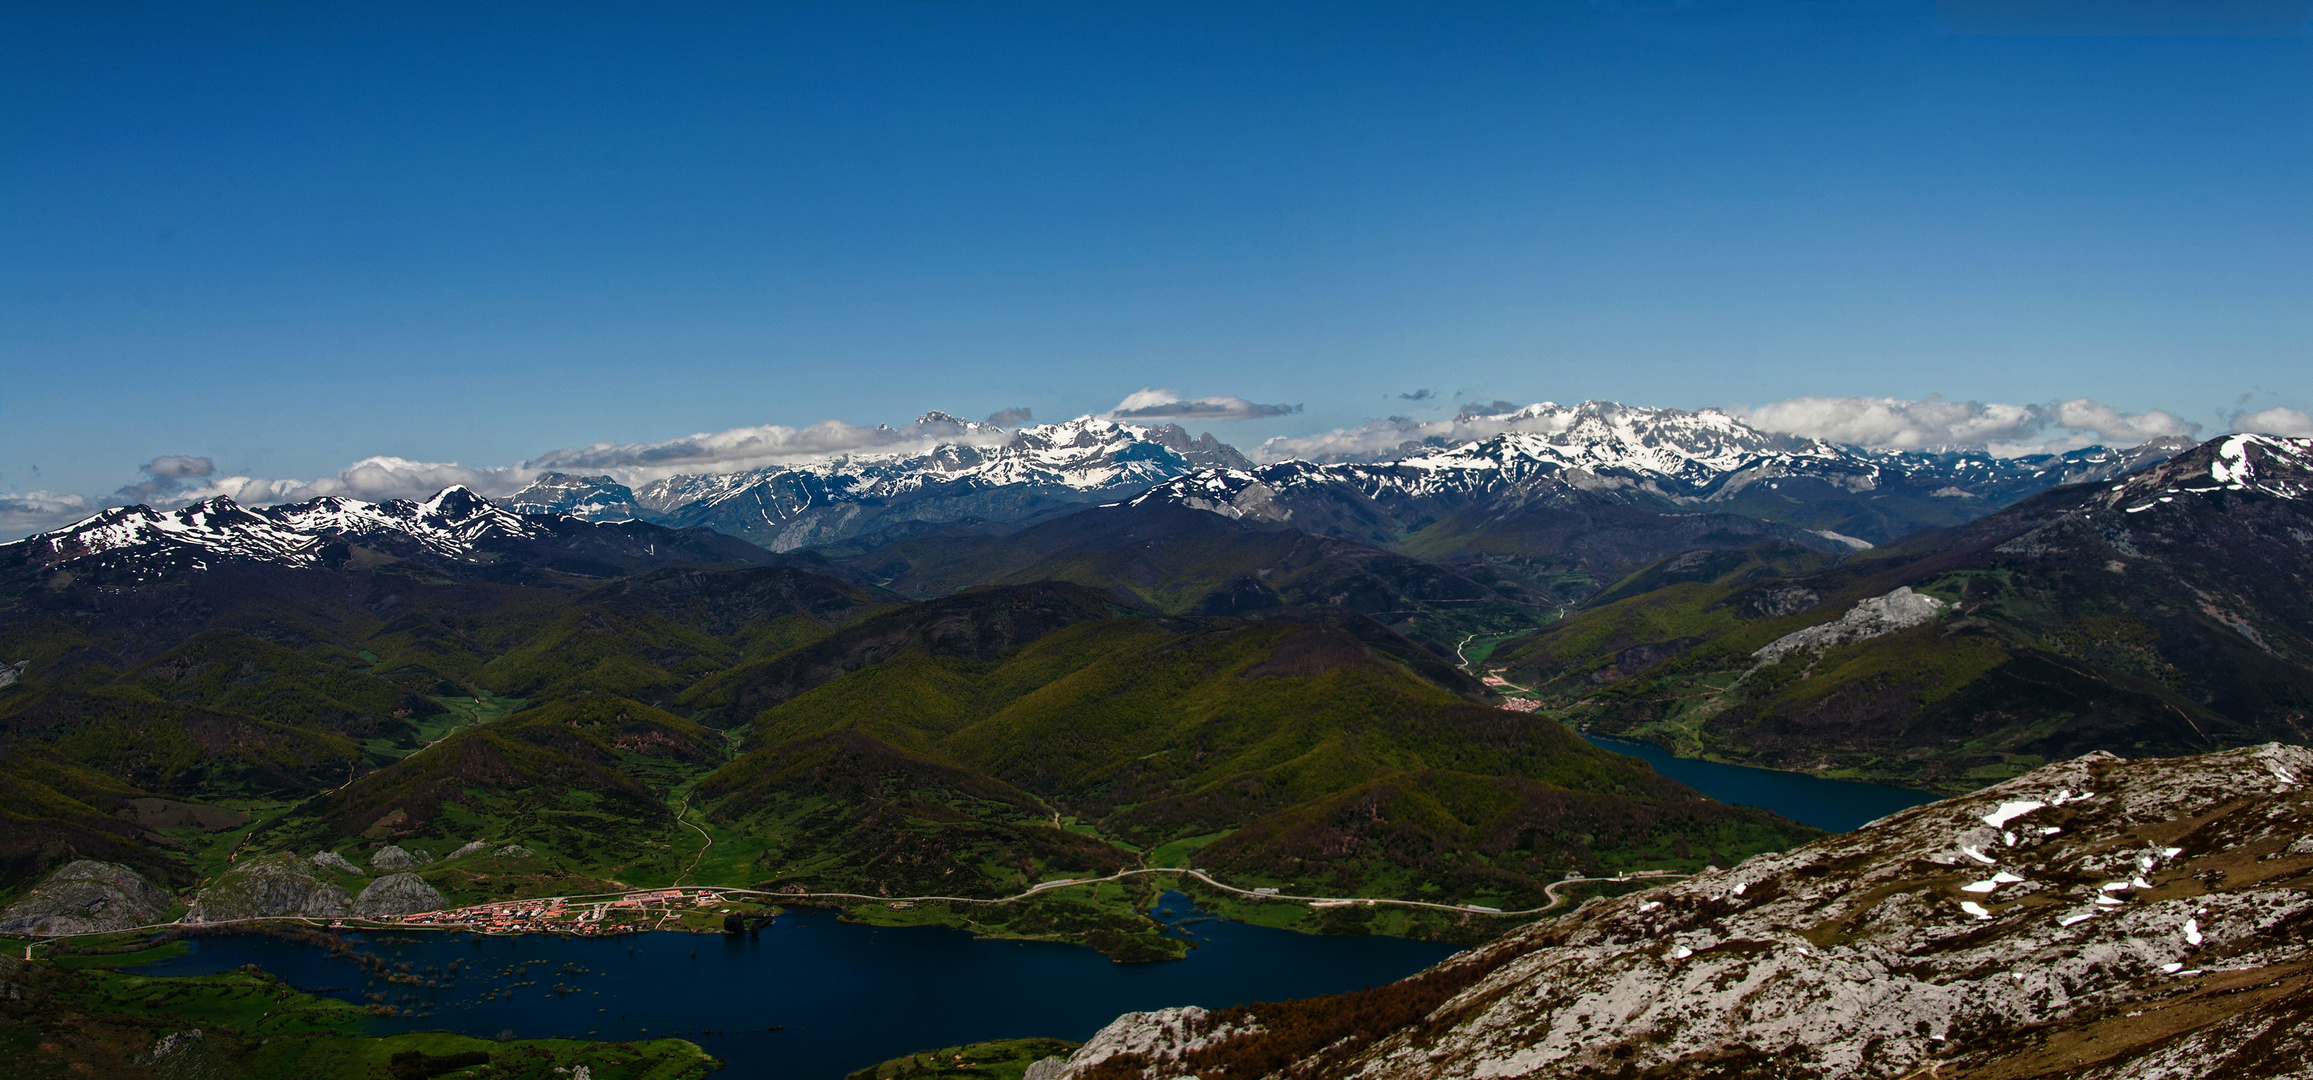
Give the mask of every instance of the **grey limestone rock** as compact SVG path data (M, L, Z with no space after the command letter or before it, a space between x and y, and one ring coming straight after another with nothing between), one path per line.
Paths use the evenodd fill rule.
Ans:
M2313 961L2313 855L2293 848L2313 827L2313 750L2279 743L2194 757L2129 761L2101 752L2053 764L1976 793L1902 811L1858 829L1652 890L1588 902L1570 915L1529 924L1415 977L1441 980L1452 996L1423 1023L1353 1035L1301 1055L1278 1074L1392 1080L1697 1074L1758 1080L1883 1080L1940 1075L2051 1075L2108 1080L2224 1075L2313 1078L2313 1043L2297 974ZM1143 1080L1186 1078L1184 1054L1226 1038L1261 1039L1259 1006L1235 1033L1216 1033L1191 1009L1122 1016L1073 1055L1057 1080L1080 1076L1111 1055L1140 1054ZM2093 1034L2093 1060L2055 1065L2037 1054Z
M1069 1057L1064 1066L1051 1072L1052 1080L1076 1076L1118 1055L1138 1055L1159 1067L1179 1061L1185 1054L1258 1029L1215 1023L1209 1011L1192 1005L1146 1012L1125 1014L1102 1029Z
M344 889L316 878L309 862L289 853L243 859L195 897L187 916L190 921L212 922L253 917L294 915L321 918L342 916L352 910L351 898Z
M1916 593L1905 585L1882 596L1861 600L1839 619L1784 635L1755 651L1752 657L1761 665L1772 664L1793 651L1820 652L1837 645L1866 640L1912 627L1932 620L1945 605L1942 600Z
M472 841L456 849L446 856L446 860L454 860L485 851L489 848L489 843L482 841Z
M527 848L519 845L506 845L493 853L498 857L524 858L532 856L534 852Z
M354 901L354 914L369 917L406 914L439 909L447 904L446 897L412 873L396 873L381 878L367 886Z
M107 932L160 921L171 905L171 896L127 866L79 859L56 870L0 916L0 932L38 936L61 936Z
M336 852L324 851L312 855L310 861L317 867L343 873L363 876L366 873Z
M430 864L434 859L423 851L412 852L395 845L388 845L375 852L369 861L374 869L391 872L407 870L419 866Z

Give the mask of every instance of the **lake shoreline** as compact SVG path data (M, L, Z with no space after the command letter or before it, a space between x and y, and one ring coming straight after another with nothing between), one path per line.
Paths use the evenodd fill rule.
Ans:
M1167 893L1151 916L1198 947L1173 964L1116 964L1082 945L982 938L949 928L880 926L848 920L829 908L797 906L758 930L736 935L659 932L593 937L538 933L496 935L396 928L345 933L344 947L368 960L317 947L326 927L291 936L248 932L187 937L186 952L127 969L139 976L162 978L233 971L252 963L292 985L372 1008L372 1033L383 1036L448 1027L481 1037L576 1038L609 1042L679 1037L732 1064L728 1076L837 1077L922 1048L1034 1036L1082 1039L1120 1013L1195 1003L1207 1007L1332 993L1397 980L1447 958L1457 946L1401 938L1312 935L1216 919L1178 893Z

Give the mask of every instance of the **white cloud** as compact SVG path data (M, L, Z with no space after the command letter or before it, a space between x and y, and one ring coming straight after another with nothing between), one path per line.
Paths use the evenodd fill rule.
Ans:
M1127 396L1106 415L1109 419L1124 421L1188 420L1193 421L1219 421L1260 419L1301 412L1301 405L1259 404L1237 396L1211 396L1183 400L1178 391L1170 389L1145 388Z
M1801 397L1754 407L1731 409L1733 414L1760 429L1879 449L1920 449L1951 446L1983 446L1993 443L2014 443L2037 437L2047 427L2051 412L2044 406L1949 402L1934 397L1920 402L1890 398L1830 397Z
M2135 414L2124 414L2113 408L2082 398L2064 402L2055 407L2055 422L2059 427L2096 432L2107 443L2117 446L2132 446L2163 437L2196 437L2202 426L2157 409Z
M2302 410L2283 406L2279 406L2255 412L2237 412L2231 418L2231 426L2238 431L2293 437L2313 437L2313 416Z
M521 466L476 468L453 463L422 462L389 456L376 456L353 463L335 474L310 480L270 479L245 476L206 476L197 483L175 482L164 487L152 481L122 489L108 504L121 504L133 501L168 509L219 496L228 497L246 505L266 505L335 496L372 502L398 498L427 498L449 486L462 485L492 499L514 493L536 473Z
M1487 438L1508 431L1556 433L1569 422L1565 411L1555 409L1526 412L1530 407L1507 401L1494 401L1489 404L1469 406L1452 419L1425 421L1403 416L1390 416L1355 427L1301 436L1281 436L1265 441L1254 456L1263 461L1297 459L1328 463L1388 460L1419 448L1449 446Z
M122 504L181 505L179 494L198 486L187 482L211 476L215 472L213 462L207 457L179 455L162 455L139 467L145 479L123 487L116 492L112 501Z
M1000 445L1013 435L989 424L972 424L941 413L930 413L903 427L862 427L832 420L800 428L777 425L745 427L652 443L601 443L549 452L522 465L532 474L549 471L611 473L631 484L683 473L708 471L729 472L863 452L926 452L940 444Z
M211 458L180 455L162 455L140 467L142 472L155 477L175 479L207 477L215 471Z
M85 518L100 508L83 496L45 491L32 491L24 493L0 493L0 540L11 539L64 526Z
M397 498L426 498L449 486L463 485L489 498L513 493L536 472L519 466L475 468L454 463L420 462L387 455L362 459L331 476L301 483L232 478L239 486L231 493L240 502L300 501L321 496L338 496L370 501Z
M1924 400L1850 397L1804 397L1728 411L1758 428L1876 449L1982 449L2005 456L2061 451L2096 444L2130 448L2159 437L2195 437L2202 426L2159 409L2130 414L2083 397L2046 405L1947 401L1935 396Z

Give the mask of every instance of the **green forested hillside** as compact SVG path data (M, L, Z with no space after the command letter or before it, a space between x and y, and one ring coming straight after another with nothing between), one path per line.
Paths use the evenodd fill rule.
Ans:
M616 582L555 588L428 583L390 574L314 574L301 592L273 579L238 594L184 587L171 599L201 619L84 619L67 635L66 603L119 604L119 598L18 593L20 609L46 621L48 650L0 700L25 825L9 856L18 886L67 856L109 853L181 888L212 880L238 857L333 853L364 872L387 845L409 852L410 869L453 902L694 882L880 896L1004 897L1049 879L1194 863L1243 884L1512 907L1542 904L1542 885L1571 872L1691 868L1790 843L1809 831L1763 813L1712 803L1545 720L1496 709L1493 693L1427 649L1352 609L1268 605L1248 616L1165 614L1117 592L1049 580L978 589L916 603L788 567L661 570ZM1120 957L1170 956L1180 948L1132 910L1160 881L1136 880L1009 905L931 904L857 914L971 925L985 932L1090 941ZM131 826L115 811L149 794L250 812L246 828L165 816ZM355 893L368 881L331 863L300 872ZM1298 905L1264 918L1308 921Z
M724 738L656 708L708 672L808 640L897 599L789 567L668 568L610 582L571 577L521 586L432 577L392 565L364 572L233 567L131 589L95 587L63 576L15 580L0 592L0 654L27 661L22 678L0 690L0 782L9 785L12 827L0 841L0 892L11 892L77 854L134 864L160 880L189 885L216 871L232 847L194 828L133 826L117 817L127 799L159 796L252 811L269 836L284 813L303 823L279 835L308 836L312 822L351 823L381 784L423 806L490 804L478 813L501 814L535 794L518 782L540 776L583 778L584 799L634 799L635 825L622 813L601 813L606 845L628 844L624 836L674 826L658 778L720 763ZM623 694L631 721L588 711L597 695ZM517 724L494 724L531 704Z
M846 557L845 563L911 597L937 597L975 586L1057 580L1092 586L1158 611L1177 614L1241 614L1285 606L1339 607L1366 614L1445 656L1471 636L1525 629L1548 621L1563 600L1556 591L1478 558L1447 566L1354 540L1247 522L1168 503L1095 508L1012 532L953 530L904 539Z
M793 695L753 716L739 760L702 780L694 793L714 821L764 842L752 870L768 884L898 895L1021 887L1041 874L1075 873L1125 863L1143 865L1194 841L1198 864L1304 891L1540 904L1540 886L1569 872L1698 865L1785 843L1801 830L1768 815L1705 801L1630 759L1597 751L1559 725L1469 701L1426 679L1402 660L1421 651L1351 612L1290 610L1262 619L1087 618L985 660L910 647ZM894 813L933 857L869 862L812 858L846 830L885 829ZM1105 858L1075 847L1008 863L987 858L995 849L1034 852L1068 828L1109 842Z
M2302 537L2313 534L2313 518L2299 499L2208 484L2216 442L2116 485L2057 490L1958 529L1928 533L1828 568L1683 555L1635 576L1565 622L1504 645L1487 662L1513 683L1531 688L1570 722L1728 760L1959 792L2094 749L2136 756L2184 754L2274 739L2313 740L2313 619L2300 601L2313 587ZM1835 624L1863 603L1907 588L1942 603L1926 623L1761 658L1753 654L1788 633Z

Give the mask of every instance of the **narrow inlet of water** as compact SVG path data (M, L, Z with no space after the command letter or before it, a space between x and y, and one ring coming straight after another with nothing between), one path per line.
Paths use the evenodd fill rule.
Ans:
M1585 734L1584 739L1606 750L1644 759L1660 774L1685 783L1705 795L1726 803L1762 807L1799 822L1834 832L1851 831L1888 814L1943 798L1932 793L1876 784L1818 778L1804 774L1680 758L1655 745L1631 740Z

